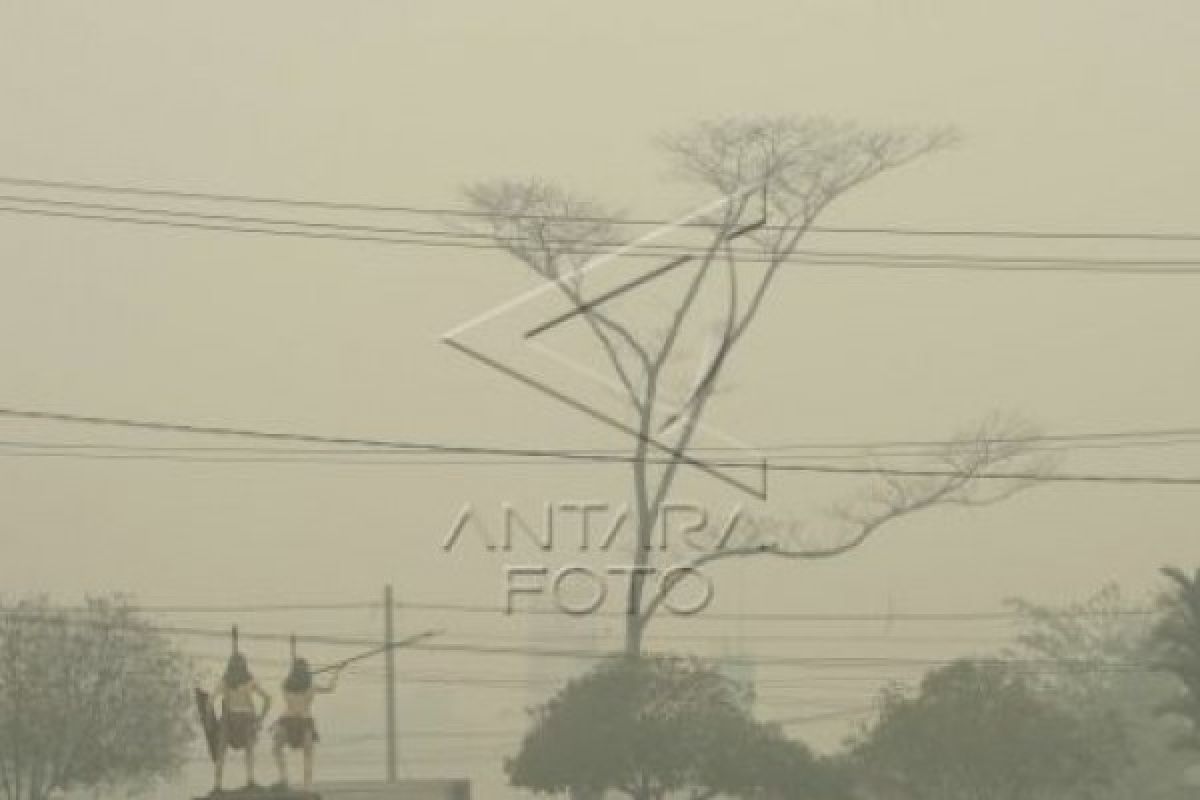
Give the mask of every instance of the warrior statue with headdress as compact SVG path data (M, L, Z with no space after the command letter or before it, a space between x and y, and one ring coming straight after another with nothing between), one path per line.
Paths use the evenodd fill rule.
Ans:
M285 747L303 751L303 786L307 789L311 787L313 771L314 745L319 739L312 713L312 707L315 695L332 693L336 688L344 664L332 668L333 674L328 684L324 686L314 685L312 669L304 658L293 658L291 669L282 684L284 707L283 711L273 726L273 751L279 774L278 788L286 788L288 784L287 765L284 751Z
M223 777L225 757L229 749L244 750L247 788L256 787L254 776L254 749L259 731L271 705L271 698L258 684L251 673L244 655L235 650L228 660L225 671L209 698L211 713L217 720L216 741L214 752L214 795L223 792ZM216 717L216 703L221 700L221 714ZM262 701L261 711L256 708L256 697Z

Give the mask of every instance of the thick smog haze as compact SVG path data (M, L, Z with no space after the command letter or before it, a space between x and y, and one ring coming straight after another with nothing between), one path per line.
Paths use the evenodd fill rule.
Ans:
M661 148L665 137L711 118L810 115L892 129L954 127L960 139L849 191L818 218L817 226L872 229L1196 233L1200 16L1191 2L851 0L638 3L301 1L174 3L116 1L0 5L1 177L461 211L465 185L537 176L639 219L671 220L715 199L711 189L682 179ZM508 448L629 450L631 439L478 364L441 340L447 332L543 281L503 250L254 233L94 219L129 212L40 205L77 216L30 215L26 198L410 229L409 241L458 224L444 215L277 207L4 185L0 202L0 408L350 438ZM395 587L397 636L443 628L441 641L516 647L621 647L620 617L501 616L444 607L503 607L507 563L604 564L612 559L562 546L547 555L526 538L506 553L467 538L449 551L442 545L465 503L498 531L506 505L536 522L549 502L630 503L629 464L434 453L361 459L349 445L315 445L0 417L3 546L0 592L6 602L41 593L71 605L89 594L121 592L150 607L379 603L385 583ZM1197 260L1196 240L988 238L811 232L800 248L888 254L887 263L785 264L705 410L714 426L762 450L799 443L930 442L962 435L990 414L1021 419L1052 436L1200 427L1199 275L1075 269L1076 262ZM889 679L913 681L921 672L897 667L798 692L769 684L807 677L770 660L826 656L948 659L1004 646L1008 622L904 622L904 613L997 612L1013 596L1051 605L1082 600L1111 581L1139 608L1164 586L1159 567L1196 565L1200 485L1051 480L991 506L946 505L901 519L843 557L810 562L755 557L714 562L712 607L690 618L659 617L645 631L647 648L766 659L756 712L766 719L861 706ZM470 777L478 797L526 796L507 785L500 761L515 752L525 713L589 660L415 649L398 653L401 757L409 777ZM805 531L824 541L825 509L872 481L872 475L772 471L763 502L685 464L671 495L725 519L734 507L810 523ZM382 777L381 665L349 668L337 697L318 699L323 739L317 765L338 777ZM156 623L248 632L379 638L381 609L162 613ZM1200 477L1200 447L1067 448L1054 469L1065 475ZM288 670L286 643L245 641L263 687L273 688ZM922 253L1037 267L1057 258L1066 269L904 268ZM820 751L835 748L857 720L836 718L793 729ZM219 675L227 644L218 638L184 641L212 682ZM325 447L322 456L238 458L216 448ZM880 615L868 623L771 621L771 614ZM509 738L442 740L419 731L513 731ZM185 784L204 790L208 763L197 744ZM312 643L319 664L355 650ZM341 738L375 737L355 753Z

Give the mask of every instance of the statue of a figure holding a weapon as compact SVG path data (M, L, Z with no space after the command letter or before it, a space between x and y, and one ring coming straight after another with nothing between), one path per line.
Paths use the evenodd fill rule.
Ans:
M313 775L315 745L319 738L311 709L316 695L333 693L341 674L348 665L437 635L440 631L427 631L359 654L330 665L312 669L307 660L296 655L295 636L292 640L290 670L282 685L283 711L271 727L274 756L280 779L272 788L271 796L315 798L311 790ZM214 789L209 797L221 795L225 756L229 748L245 750L247 789L258 789L254 779L254 747L263 722L271 706L271 699L251 675L244 655L238 651L236 625L233 630L233 650L223 676L212 693L196 689L196 700L210 754L214 762ZM290 792L285 753L286 748L303 751L303 792ZM332 671L330 682L322 686L315 684L314 675ZM223 700L220 717L216 709L217 699ZM255 697L262 700L261 712L256 708Z
M222 677L211 694L205 697L202 692L197 694L197 700L208 708L201 707L201 712L214 765L214 782L213 795L222 794L225 758L229 749L243 750L245 755L246 784L248 788L256 787L254 776L254 749L259 731L271 705L271 698L258 684L249 670L245 656L238 650L236 626L233 630L233 649ZM261 712L256 708L255 697L262 701ZM222 700L219 718L216 709L218 700Z
M284 709L272 727L273 737L273 752L279 775L279 782L272 788L285 789L289 786L284 748L299 749L303 755L303 786L306 790L312 787L314 745L319 738L312 714L312 704L316 695L333 693L345 664L339 664L334 667L332 677L326 686L316 686L313 680L313 673L306 659L293 657L291 668L282 685Z

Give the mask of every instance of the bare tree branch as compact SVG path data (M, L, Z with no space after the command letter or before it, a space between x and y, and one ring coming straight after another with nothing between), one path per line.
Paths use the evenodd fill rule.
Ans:
M615 373L635 407L642 406L642 395L637 381L626 364L617 344L618 339L644 369L650 358L645 346L627 327L616 322L598 308L585 304L582 269L594 254L617 246L613 223L620 217L595 203L576 199L542 181L506 181L473 184L464 192L476 210L483 212L494 241L540 276L554 283L576 309L587 309L583 316L606 355Z
M1053 473L1055 457L1030 449L1036 434L1029 425L995 416L984 421L970 437L958 437L933 457L945 475L912 477L882 472L868 488L830 510L836 532L829 544L804 546L784 540L780 533L796 534L806 528L793 521L761 521L754 527L759 531L770 528L776 535L769 541L743 543L732 547L718 545L685 562L692 570L723 559L765 556L798 560L821 560L840 556L858 548L891 523L934 507L947 505L980 506L998 503L1040 483L1040 478ZM673 579L664 580L656 593L648 602L644 614L647 620L683 577L683 572L676 572ZM1020 473L1021 477L997 481L992 475L998 467Z

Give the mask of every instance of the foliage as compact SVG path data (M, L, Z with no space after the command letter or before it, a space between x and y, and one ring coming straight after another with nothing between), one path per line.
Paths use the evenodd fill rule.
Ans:
M9 800L43 800L53 789L143 783L172 773L181 766L191 734L189 725L188 668L184 657L119 599L91 599L83 611L58 610L42 599L31 599L3 609L0 619L0 795Z
M1173 590L1166 598L1167 614L1154 631L1154 639L1161 655L1158 666L1178 680L1184 691L1162 706L1164 710L1185 720L1190 728L1179 739L1179 744L1193 750L1200 749L1200 568L1191 576L1176 568L1166 568L1162 571L1173 583Z
M882 695L878 723L863 732L855 744L854 759L866 785L886 797L901 800L1027 800L1062 797L1066 793L1102 786L1110 779L1121 745L1119 728L1109 720L1083 720L1041 696L1026 672L1002 662L979 662L962 660L928 673L915 695L891 688Z
M1171 746L1179 727L1158 712L1172 694L1171 678L1150 668L1149 652L1156 619L1150 614L1130 613L1130 604L1115 584L1109 584L1085 601L1054 609L1017 600L1011 603L1021 618L1022 628L1014 656L1034 660L1040 669L1036 676L1038 686L1063 708L1087 719L1116 719L1124 732L1124 754L1111 785L1092 796L1117 800L1135 796L1146 800L1187 797L1181 778L1189 763L1188 757Z
M719 673L698 661L656 655L637 659L617 658L568 683L556 696L532 712L534 724L507 768L512 785L547 793L568 791L581 796L596 795L612 788L638 800L661 798L669 793L687 791L694 799L714 796L822 798L837 797L840 788L834 773L804 746L785 738L778 729L755 721L750 714L748 693Z

